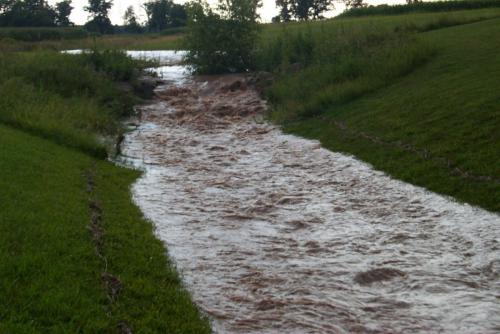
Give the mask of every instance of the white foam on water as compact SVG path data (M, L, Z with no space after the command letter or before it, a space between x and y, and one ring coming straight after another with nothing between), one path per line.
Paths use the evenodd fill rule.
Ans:
M194 300L211 318L215 333L495 333L500 331L500 216L447 198L392 178L353 157L324 149L318 142L284 134L276 127L253 117L211 117L212 123L200 124L198 120L204 105L225 104L219 100L231 95L211 96L199 92L208 85L190 80L179 66L168 69L179 76L178 86L188 90L173 100L159 100L142 109L142 125L127 135L123 145L124 155L144 168L145 173L133 186L133 197L148 219L154 223L158 237L165 242ZM232 107L244 107L242 101Z

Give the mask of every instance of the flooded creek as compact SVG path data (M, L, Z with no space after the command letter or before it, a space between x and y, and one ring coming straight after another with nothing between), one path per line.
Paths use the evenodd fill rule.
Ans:
M178 55L160 52L164 60L157 72L166 82L157 89L155 100L138 108L140 117L135 121L136 128L127 134L122 147L122 160L144 170L144 174L132 187L133 199L155 226L157 235L165 244L195 302L211 319L216 333L500 333L500 217L393 179L351 156L326 150L317 142L282 133L279 128L262 120L265 104L240 75L191 78L180 64Z

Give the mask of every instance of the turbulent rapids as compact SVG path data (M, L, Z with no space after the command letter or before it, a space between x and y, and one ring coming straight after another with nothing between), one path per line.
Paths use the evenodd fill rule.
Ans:
M284 134L261 117L267 106L242 76L189 78L183 66L175 65L178 57L171 53L163 53L165 66L156 70L165 81L157 90L155 101L138 108L139 115L134 128L126 137L122 148L123 160L146 171L133 187L134 200L156 227L157 234L165 243L196 303L211 318L215 333L494 333L500 330L500 217L392 179L353 157L323 149L319 143Z

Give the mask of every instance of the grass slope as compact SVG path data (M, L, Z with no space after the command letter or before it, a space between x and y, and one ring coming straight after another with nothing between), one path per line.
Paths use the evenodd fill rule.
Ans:
M416 39L435 46L437 51L427 63L403 77L393 80L391 84L347 102L324 110L320 117L308 117L295 122L283 121L286 126L286 130L306 137L319 139L329 149L351 153L398 178L494 211L500 211L500 184L493 181L480 181L459 177L451 170L458 167L473 174L500 180L500 95L498 91L500 84L500 18L486 21L469 24L418 34ZM428 152L430 156L448 159L453 163L450 167L437 160L423 158L398 146L402 143ZM360 135L360 131L390 144L378 144ZM351 131L342 131L334 122L345 124Z
M118 52L102 52L80 56L62 55L56 52L0 53L0 224L0 333L125 333L128 328L141 333L210 333L208 321L201 316L184 289L172 263L166 257L164 245L154 237L151 224L143 219L139 210L131 201L129 187L138 176L137 172L117 167L101 159L107 156L104 138L116 137L121 131L120 120L130 114L135 98L127 91L121 90L118 86L132 83L142 66Z
M107 162L94 160L86 155L34 136L0 125L0 172L0 212L0 313L0 332L5 333L94 333L117 332L120 323L126 323L130 328L142 333L210 333L207 322L201 319L199 313L182 287L178 276L166 257L163 245L153 236L151 224L142 219L139 210L130 202L129 185L138 176L137 172L117 167ZM85 172L95 168L95 197L102 207L104 236L102 253L107 259L107 271L118 277L124 287L115 301L110 302L102 283L101 274L105 269L104 263L96 254L95 245L88 227L90 223L89 202Z

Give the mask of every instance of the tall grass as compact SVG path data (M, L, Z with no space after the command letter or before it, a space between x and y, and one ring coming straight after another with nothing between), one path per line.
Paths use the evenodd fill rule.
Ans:
M329 109L349 102L363 95L374 91L415 70L432 58L439 47L417 39L415 33L479 21L500 16L500 10L480 10L466 12L404 15L393 17L350 19L337 19L315 23L294 23L283 25L270 25L265 28L258 52L258 69L273 72L278 79L267 91L267 95L274 108L271 117L283 121L320 115Z
M180 49L182 44L178 42L182 36L182 33L171 35L152 34L118 35L112 35L94 36L76 39L46 39L39 41L30 41L18 40L8 36L0 36L0 52L29 51L52 50L87 49L110 50L118 49L123 50L153 50Z
M77 148L91 154L102 158L106 156L106 149L100 137L116 135L119 131L118 120L131 113L135 98L129 94L118 89L112 81L133 81L138 73L138 65L122 53L109 51L74 56L53 52L17 53L0 55L0 122L14 126L73 148Z
M390 5L384 4L384 5L355 8L350 9L341 14L340 17L355 17L377 15L397 15L418 12L422 13L425 12L440 12L462 10L467 10L487 8L500 8L500 0L457 0L453 1L447 0L449 1L423 1L410 4L398 5Z
M83 38L88 37L89 34L84 29L75 27L67 28L44 28L40 27L32 28L33 27L25 28L12 28L0 28L0 39L4 38L8 38L14 40L28 42L36 42L48 40L82 39Z
M265 28L260 45L260 69L274 73L274 82L265 90L272 106L270 117L281 124L285 130L303 136L320 140L326 148L355 155L379 169L404 180L495 211L500 210L497 199L499 193L497 160L499 147L495 111L498 115L498 63L500 9L489 9L447 13L413 14L396 16L348 18L335 19L319 23L294 23L282 25L270 25Z

